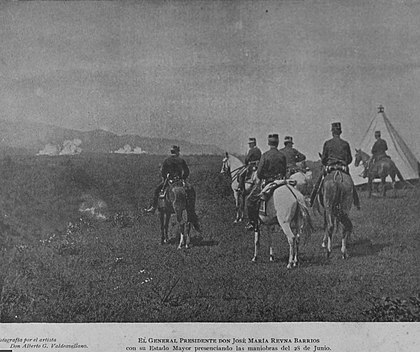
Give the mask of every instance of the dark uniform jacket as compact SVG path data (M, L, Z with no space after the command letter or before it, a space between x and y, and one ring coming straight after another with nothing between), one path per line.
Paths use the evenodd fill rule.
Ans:
M287 164L287 168L294 168L296 167L296 163L299 162L306 160L306 156L294 148L290 146L285 146L284 148L280 149L280 153L281 151L286 157Z
M275 148L271 148L271 149L264 153L261 158L258 166L257 175L259 179L273 179L279 175L284 177L286 172L286 158L284 154Z
M388 149L386 141L380 138L378 138L374 144L371 151L375 160L379 160L382 158L387 156L386 152Z
M162 165L161 172L162 178L166 178L167 174L169 174L171 179L178 177L184 179L188 177L190 172L185 160L180 157L176 155L171 155L171 156L165 159Z
M332 139L328 140L324 143L321 161L323 165L328 166L338 164L342 164L348 166L352 161L352 157L349 143L345 141L338 137L333 137Z
M261 159L261 154L262 156L261 150L257 147L252 147L248 152L245 159L245 165L247 165L251 162L258 161Z

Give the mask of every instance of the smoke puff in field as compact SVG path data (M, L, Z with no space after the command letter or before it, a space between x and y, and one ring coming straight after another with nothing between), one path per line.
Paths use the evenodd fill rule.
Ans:
M79 146L83 143L82 142L80 139L76 139L72 140L68 140L64 141L62 150L61 150L59 154L62 155L73 155L80 154L82 150Z
M52 156L59 155L59 150L58 146L50 144L48 144L44 147L45 148L41 150L36 154L39 155L48 155Z
M68 140L64 141L62 146L54 145L49 143L41 150L36 154L39 155L47 155L51 156L62 155L76 155L81 153L83 149L79 147L82 143L83 142L79 139L74 139L72 140Z
M115 151L114 152L114 153L127 154L146 154L147 152L141 149L143 148L139 147L135 147L134 149L128 144L127 144L123 147Z
M84 194L82 197L83 201L79 207L79 211L100 220L104 220L107 218L106 217L103 213L107 207L107 204L102 200L101 199L90 194Z

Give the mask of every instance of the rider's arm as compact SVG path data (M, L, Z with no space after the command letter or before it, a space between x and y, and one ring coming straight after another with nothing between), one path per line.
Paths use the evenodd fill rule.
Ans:
M182 164L183 170L183 177L181 178L186 179L187 179L190 173L190 171L186 162L185 161L184 159Z
M328 149L327 142L325 142L323 146L323 151L321 157L321 161L324 166L326 166L328 161Z
M296 150L297 153L296 154L295 160L296 162L300 162L306 160L306 156L298 151Z
M350 165L353 159L352 156L350 148L350 145L348 144L347 143L346 147L347 161L346 159L347 165Z

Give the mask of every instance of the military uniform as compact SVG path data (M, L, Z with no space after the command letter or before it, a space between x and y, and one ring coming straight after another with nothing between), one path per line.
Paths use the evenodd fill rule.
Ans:
M184 180L185 189L187 197L187 215L188 219L193 225L197 231L201 231L198 221L198 218L195 212L195 205L196 195L195 190L189 183L185 182L190 173L188 166L184 159L179 156L179 152L180 150L178 146L173 146L171 150L172 155L164 160L161 169L162 182L155 188L153 195L152 204L146 211L153 214L158 205L159 194L166 185L167 180L172 180L179 179Z
M325 142L323 147L323 151L321 157L321 162L324 167L335 166L344 166L346 169L347 174L348 172L348 165L352 163L353 158L352 158L350 146L348 142L340 138L341 130L341 123L333 123L332 128L333 138ZM326 170L325 167L323 173L321 173L316 182L312 191L310 201L311 207L320 188L322 181L324 173ZM353 200L356 207L360 210L360 204L357 192L354 186L353 193Z
M166 180L167 175L169 175L169 179L173 179L178 178L183 179L187 179L190 173L190 171L184 159L183 159L177 155L172 155L165 159L162 165L161 172L162 177Z
M387 144L385 140L384 140L379 137L375 142L373 146L371 151L373 156L373 160L376 161L380 160L385 157L387 157L386 151L388 150Z
M352 161L352 157L349 143L343 140L339 136L335 136L329 140L324 143L322 155L321 159L323 166L328 166L340 164L346 166L348 166Z
M243 191L245 188L245 180L251 176L251 168L249 167L251 163L257 162L260 160L261 156L261 151L256 145L256 139L254 138L249 138L249 140L248 144L254 144L250 148L245 158L245 166L244 170L242 170L238 176L238 183L239 191Z
M262 155L261 151L257 146L253 146L255 147L250 148L245 158L245 165L249 165L252 162L258 161L261 159L261 155Z
M252 229L257 230L258 228L259 211L258 207L259 201L259 195L261 191L261 180L270 181L280 178L284 178L286 171L286 158L284 154L277 149L278 143L278 134L274 134L269 136L268 141L271 149L262 154L258 167L257 174L259 181L253 187L246 200L247 204L248 217L250 222L248 229Z

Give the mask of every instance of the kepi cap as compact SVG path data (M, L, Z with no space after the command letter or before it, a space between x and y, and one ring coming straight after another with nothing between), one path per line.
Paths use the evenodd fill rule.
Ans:
M284 141L285 145L286 143L290 143L294 144L293 141L293 137L291 136L285 136Z
M255 143L256 143L256 138L250 137L248 143L248 144Z
M279 137L278 134L269 134L268 137L268 145L278 145L279 141Z
M180 147L176 145L173 145L171 148L171 152L172 154L179 153L180 151Z

